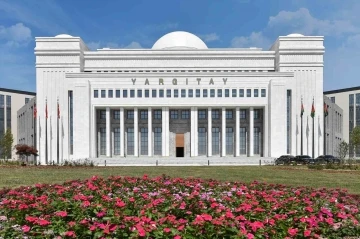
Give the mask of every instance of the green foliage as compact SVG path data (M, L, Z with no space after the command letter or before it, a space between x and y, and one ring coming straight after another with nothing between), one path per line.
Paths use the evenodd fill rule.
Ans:
M357 126L351 131L350 136L350 140L355 149L358 149L360 146L360 126Z
M4 135L0 140L0 146L1 158L5 159L6 160L10 158L11 158L12 147L14 140L13 135L10 128L7 128Z
M345 158L348 153L349 149L349 144L345 141L344 140L342 141L341 142L338 147L338 151L339 157L341 160L343 162Z
M79 159L77 160L64 160L63 166L73 166L77 167L84 166L92 167L95 166L94 162L91 160L87 159L81 160L83 159Z

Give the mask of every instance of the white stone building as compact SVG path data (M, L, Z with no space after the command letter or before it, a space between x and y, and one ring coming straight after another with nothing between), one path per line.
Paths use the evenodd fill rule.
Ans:
M129 157L129 161L141 157L201 156L212 157L253 157L276 157L283 154L300 154L300 111L302 98L305 109L303 120L303 153L312 155L312 120L310 113L313 100L317 113L314 119L314 153L316 157L323 153L323 60L324 49L322 36L306 36L295 34L279 37L270 49L265 51L258 48L235 49L231 48L209 49L203 41L195 35L185 32L172 32L160 38L151 49L112 49L106 48L90 51L81 38L68 35L59 35L55 37L36 37L36 65L38 124L38 141L41 163L58 162L67 159ZM47 104L48 118L44 117ZM58 103L60 111L60 119L57 112Z

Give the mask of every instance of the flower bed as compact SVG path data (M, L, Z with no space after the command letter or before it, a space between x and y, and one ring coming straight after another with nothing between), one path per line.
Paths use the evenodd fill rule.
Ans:
M359 197L349 195L343 190L312 189L305 187L292 188L287 186L254 182L250 184L235 182L222 182L211 180L172 178L166 177L148 178L145 174L143 178L127 177L112 177L105 179L94 176L89 180L67 182L62 185L38 185L13 189L3 189L0 193L0 237L7 238L154 238L287 238L315 238L351 236L360 235Z

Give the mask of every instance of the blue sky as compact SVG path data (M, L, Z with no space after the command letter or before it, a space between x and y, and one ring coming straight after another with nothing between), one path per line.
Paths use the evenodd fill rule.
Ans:
M279 35L285 35L296 32L306 35L320 35L325 36L325 46L324 89L328 90L359 86L358 70L360 59L360 0L210 0L100 0L0 0L0 87L31 91L35 91L35 59L34 52L35 42L33 38L43 36L53 36L63 33L81 37L90 48L95 49L100 47L127 48L151 48L157 39L168 32L180 30L193 33L201 37L209 47L262 47L266 51Z

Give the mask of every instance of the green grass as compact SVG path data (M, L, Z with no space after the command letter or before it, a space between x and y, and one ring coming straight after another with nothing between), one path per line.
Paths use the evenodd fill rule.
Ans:
M140 176L147 174L150 176L158 176L164 174L173 177L198 177L206 179L215 179L225 181L237 181L248 182L257 181L295 186L308 186L316 188L326 187L327 188L341 188L346 189L351 193L360 195L360 171L319 170L309 170L303 167L257 166L214 166L192 167L116 167L57 167L51 166L43 167L36 166L18 167L4 166L0 168L0 188L7 187L15 187L23 185L33 185L37 183L46 183L53 184L75 179L84 179L96 175L107 177L111 175L126 176Z

